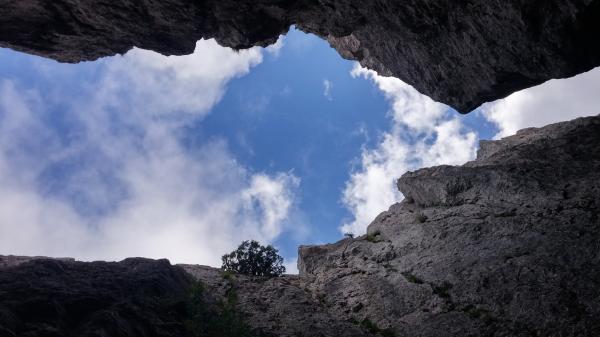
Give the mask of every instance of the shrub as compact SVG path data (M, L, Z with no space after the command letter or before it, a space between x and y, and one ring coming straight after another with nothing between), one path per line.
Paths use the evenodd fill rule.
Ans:
M271 245L265 246L260 245L256 240L242 242L237 249L229 254L223 255L222 260L222 270L229 271L247 275L272 277L281 276L286 270L283 265L283 258L278 254L278 250Z
M380 231L377 231L371 234L368 234L365 239L365 240L369 242L376 243L381 242L382 240L380 237L379 239L380 233L381 235Z
M427 221L428 219L428 217L422 213L420 213L417 215L417 219L418 223L423 223Z

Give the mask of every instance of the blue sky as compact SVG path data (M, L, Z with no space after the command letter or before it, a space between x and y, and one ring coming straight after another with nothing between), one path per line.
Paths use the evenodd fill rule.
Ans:
M201 41L194 56L168 57L137 49L125 55L72 66L0 48L0 206L0 254L72 256L82 259L119 259L129 256L167 257L173 261L218 265L219 257L247 237L276 244L292 268L298 245L338 241L344 231L362 234L373 217L403 197L394 188L394 180L408 170L439 164L460 164L474 157L478 140L508 135L520 128L599 113L593 89L599 77L597 70L566 81L554 81L513 95L464 116L421 95L398 79L380 77L350 61L344 60L324 41L293 29L277 45L266 50L257 48L239 53L218 46L212 41ZM557 91L566 99L556 100Z

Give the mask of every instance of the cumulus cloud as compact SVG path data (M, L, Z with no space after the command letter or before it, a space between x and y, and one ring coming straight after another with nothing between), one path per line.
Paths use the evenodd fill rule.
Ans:
M32 255L71 256L86 260L99 259L118 260L129 256L166 257L173 261L218 265L222 254L232 249L241 241L250 238L270 243L288 229L286 223L294 207L294 196L300 180L288 171L271 174L251 171L236 161L223 140L215 139L199 146L187 147L181 138L185 127L205 116L222 97L228 81L245 74L262 61L262 51L258 48L237 52L223 48L211 41L200 41L194 54L181 57L165 57L148 51L134 50L124 56L105 60L99 66L100 77L85 85L90 89L76 99L58 82L52 98L46 97L43 88L26 88L14 81L4 80L0 83L0 245L1 253Z
M282 48L284 47L285 43L285 35L280 35L277 41L273 44L265 48L265 51L271 55L275 57L279 57Z
M362 77L373 81L391 103L390 117L393 122L390 130L382 135L381 140L375 148L363 149L359 166L352 174L346 185L342 198L343 202L353 215L353 219L342 226L341 231L345 233L363 234L368 225L379 213L403 198L395 185L397 178L407 171L426 166L445 164L461 164L473 158L476 151L477 137L475 133L466 129L457 117L449 114L446 107L417 92L414 88L396 78L379 76L376 72L361 67L357 64L351 72L353 77Z
M494 123L500 129L495 138L504 137L515 133L520 129L527 127L538 127L553 123L572 119L578 117L596 115L600 113L600 95L598 95L598 86L600 82L600 67L588 72L569 79L551 80L541 85L514 93L506 98L483 106L481 110L487 119Z

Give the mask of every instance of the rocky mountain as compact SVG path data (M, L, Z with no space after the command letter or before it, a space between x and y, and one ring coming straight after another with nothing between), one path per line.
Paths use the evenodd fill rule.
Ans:
M501 98L521 89L555 78L571 77L600 65L600 0L512 0L500 1L478 0L461 1L441 0L370 0L217 0L121 0L117 1L97 0L0 0L0 46L55 59L64 62L76 62L124 53L134 46L170 55L190 54L194 51L196 41L202 38L215 38L220 44L238 49L271 44L292 25L326 39L344 58L353 59L383 75L398 77L433 99L450 105L462 112L468 112L485 102Z
M191 265L172 265L166 260L129 259L119 262L78 262L73 260L0 256L0 336L345 336L518 336L523 337L558 336L600 336L600 145L600 116L523 130L500 141L482 141L477 159L460 167L440 166L407 173L398 180L398 187L407 198L378 216L369 226L367 235L323 246L304 246L299 249L299 275L274 278L261 278L230 274L214 268Z

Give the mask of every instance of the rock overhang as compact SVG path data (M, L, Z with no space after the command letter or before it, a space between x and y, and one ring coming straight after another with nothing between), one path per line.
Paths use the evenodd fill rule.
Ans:
M292 25L326 39L345 58L359 61L363 66L377 71L380 75L397 77L413 86L420 92L465 114L486 102L502 98L516 91L545 82L550 79L571 77L600 65L600 45L596 42L600 33L600 0L538 0L492 2L484 0L457 2L446 0L429 1L413 0L408 1L304 0L216 1L212 0L120 1L118 5L100 0L85 1L5 0L0 5L0 46L55 59L64 62L79 62L127 52L132 47L154 50L165 55L179 55L193 53L197 40L212 38L224 46L240 49L271 44Z

